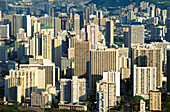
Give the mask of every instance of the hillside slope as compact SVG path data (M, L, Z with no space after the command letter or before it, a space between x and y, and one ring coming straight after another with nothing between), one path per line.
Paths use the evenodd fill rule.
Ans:
M125 6L129 5L129 4L134 2L137 3L138 2L139 3L143 1L146 1L152 3L161 2L165 2L165 6L170 6L170 0L92 0L87 4L92 3L93 3L97 5L97 7L112 7L121 6Z

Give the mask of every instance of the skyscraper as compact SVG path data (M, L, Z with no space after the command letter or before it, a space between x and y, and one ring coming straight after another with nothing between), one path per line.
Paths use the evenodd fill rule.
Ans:
M150 17L155 17L155 5L154 4L150 4Z
M160 26L155 26L151 28L151 36L150 40L153 41L158 41L163 40L163 36L164 32L163 28Z
M49 34L39 33L41 34L37 33L36 32L34 39L33 37L34 45L34 56L35 58L48 59L52 61L52 36Z
M62 40L59 36L57 37L52 40L52 61L56 64L54 65L61 68L61 64L62 50Z
M80 15L80 31L83 27L84 29L84 11L77 11L76 13Z
M129 37L128 41L129 53L129 57L131 57L131 46L133 46L133 44L139 44L144 43L144 36L145 38L144 33L144 25L141 24L141 23L135 22L137 23L132 23L130 27L129 28L129 34L128 39Z
M86 81L83 77L83 79L79 79L77 76L73 76L72 79L61 79L60 84L60 103L63 104L65 103L63 102L74 103L85 102L86 100Z
M114 39L113 35L114 31L113 26L114 25L112 20L108 21L106 23L106 36L105 34L106 44L108 46L110 46L114 44Z
M68 30L69 28L69 21L67 17L60 17L61 19L61 29L64 30Z
M77 36L78 35L79 37L80 33L80 15L76 14L74 16L74 30Z
M27 37L30 37L31 35L31 20L30 15L26 15L22 14L23 15L16 14L14 15L13 16L13 22L12 20L13 24L13 28L14 26L13 30L13 34L16 38L19 27L20 28L26 29L25 30L27 34Z
M74 60L75 64L74 76L77 76L82 77L88 79L89 79L89 73L90 63L89 65L90 61L90 56L91 42L89 41L85 41L79 40L75 42L75 49L74 47L75 51L75 56Z
M143 25L140 23L132 23L132 24L129 28L129 47L130 47L132 43L144 43L144 25Z
M120 91L120 72L108 71L110 72L103 72L103 79L98 82L97 83L96 91L97 103L97 108L98 112L101 112L103 110L108 110L114 106L116 106L118 101L119 101ZM98 97L102 96L102 93L103 95L105 92L106 97L102 97L100 98ZM105 104L105 106L102 106L102 102L103 103L102 101L107 102Z
M128 31L124 31L124 43L125 47L128 47L129 39L129 32Z
M133 81L133 96L137 96L135 95L141 96L146 99L149 99L149 91L152 90L156 89L156 67L137 67L135 64L134 66Z
M99 35L99 26L94 24L89 24L91 25L86 25L85 29L86 35L86 40L91 40L91 44L93 45L97 44ZM92 46L92 48L93 48L93 47Z
M91 8L87 7L83 10L85 10L85 16L86 24L90 22L90 9Z
M160 88L161 86L162 88L162 50L161 48L157 48L153 46L144 48L137 47L132 49L132 68L135 63L138 67L156 67L156 87Z
M90 52L90 89L92 89L92 91L96 89L96 82L102 79L103 72L112 70L114 71L118 71L118 50L116 49L111 48L108 48L104 49L92 49Z
M57 37L57 33L60 32L61 32L61 19L59 18L55 18L54 21L54 34L55 32L54 36Z

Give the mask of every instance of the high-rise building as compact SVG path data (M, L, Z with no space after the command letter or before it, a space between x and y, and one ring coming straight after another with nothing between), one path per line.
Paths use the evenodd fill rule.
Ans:
M27 37L30 37L31 35L31 20L30 15L26 15L22 14L23 15L16 14L14 15L13 16L13 22L12 20L13 24L13 34L16 38L19 27L20 28L26 29L25 30L27 34Z
M64 30L68 30L69 28L69 21L67 17L60 17L61 21L61 29Z
M91 25L86 25L85 29L86 35L86 40L91 40L91 44L93 45L97 44L99 35L99 26L94 24L89 24Z
M31 19L31 28L32 26L31 33L32 37L33 37L35 33L40 32L41 26L40 18L39 18L32 16Z
M86 24L90 22L90 9L91 8L87 7L83 10L85 10L84 13L85 11L85 16Z
M0 40L8 40L10 38L9 33L9 24L5 25L0 25ZM0 19L0 21L1 21L1 20Z
M57 37L57 33L60 32L61 32L61 19L59 18L55 18L54 21L54 34L55 32L54 36Z
M166 41L162 41L164 42L152 42L151 45L157 47L157 48L161 48L162 50L163 56L162 63L163 61L162 67L165 75L166 73L167 75L167 68L168 70L167 65L167 49L169 49L170 43Z
M51 85L55 86L55 64L53 63L51 63L51 61L47 59L38 59L30 58L29 60L29 64L22 64L21 63L20 68L26 68L37 67L37 68L42 70L45 69L45 86L46 88L47 84L53 84Z
M8 47L6 46L0 46L0 61L4 61L4 62L8 60Z
M155 17L155 5L154 4L150 4L150 17Z
M134 18L134 14L133 10L131 10L128 12L129 18L129 22L131 22Z
M79 16L80 14L80 31L83 27L84 29L84 11L78 11L76 12Z
M162 88L162 50L161 48L157 48L153 46L149 47L144 47L146 48L137 47L132 49L132 68L135 63L138 67L156 67L156 87L160 88L161 86Z
M74 64L75 62L74 76L78 76L84 78L89 79L89 75L90 63L90 53L91 45L90 41L83 41L79 40L75 42L75 46L74 51L75 49L74 53L75 52Z
M74 16L74 30L76 34L76 35L80 36L80 15L76 14Z
M70 77L74 76L74 59L67 59L66 57L62 57L61 62L61 77L65 77L72 78Z
M149 100L149 105L150 109L148 110L153 111L161 111L161 91L157 90L152 90L150 91Z
M143 25L140 23L132 23L132 24L129 28L129 46L130 48L131 44L136 43L144 43L144 25Z
M52 61L52 35L43 33L36 33L34 39L33 37L34 45L34 58L48 59Z
M151 36L150 40L153 41L158 41L163 40L163 36L164 32L162 27L160 26L155 26L151 28Z
M99 18L103 18L103 12L101 11L96 11L96 17Z
M86 81L83 77L83 79L78 79L78 77L77 76L73 76L72 79L61 79L60 84L60 103L63 104L66 102L70 103L74 103L85 102L86 100Z
M58 36L52 40L52 61L56 64L54 65L61 68L61 64L62 50L62 39Z
M114 44L114 39L113 35L114 31L113 26L114 24L112 20L108 21L106 23L106 31L105 35L106 45L109 46L110 46Z
M54 17L51 17L47 15L43 16L45 17L41 17L41 26L47 26L54 27Z
M116 49L111 48L108 48L104 49L92 49L90 52L90 87L92 90L96 90L96 82L102 79L103 73L103 72L112 70L114 71L118 71L118 50Z
M116 106L118 101L119 101L120 91L120 72L116 72L111 71L107 72L103 72L103 79L98 82L97 85L96 90L97 104L97 108L98 112L101 112L102 109L107 110L108 110L113 107ZM102 105L103 102L106 102L105 105L104 109ZM106 97L104 97L98 98L103 95L106 95ZM102 100L104 101L101 101Z
M149 99L149 91L152 90L156 89L156 67L137 67L135 64L134 66L133 81L133 96L137 96L135 95L141 96L146 99Z
M144 43L144 25L140 24L142 23L135 22L137 23L132 23L132 24L129 28L129 36L127 37L129 37L128 41L129 53L129 57L131 57L131 46L133 46L135 44L139 44Z
M18 102L20 103L28 100L29 101L30 101L31 93L34 92L40 93L40 92L45 90L45 69L41 70L35 67L33 68L20 68L20 70L10 70L9 72L9 76L6 76L5 79L5 95L9 102Z
M129 33L130 32L126 31L124 33L124 46L126 47L130 47L128 46L129 40Z
M10 36L14 36L13 32L14 34L13 29L14 31L13 22L13 15L4 15L3 18L2 23L3 21L4 25L10 24L9 25L9 34Z

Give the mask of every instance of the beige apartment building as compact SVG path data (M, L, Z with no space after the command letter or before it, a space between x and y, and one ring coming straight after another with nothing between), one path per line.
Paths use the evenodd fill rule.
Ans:
M39 93L41 94L37 93L33 93L35 92L31 93L31 106L36 106L44 108L51 108L52 99L52 95L50 93L43 91L45 92Z
M150 111L161 111L161 91L157 90L151 90L150 92L149 101L150 107Z
M133 96L137 96L136 95L144 97L145 99L149 99L149 91L152 90L156 89L156 67L137 67L135 64L134 66L133 82Z
M100 112L102 112L99 110L108 110L116 105L119 100L120 92L120 72L108 71L110 72L103 72L103 79L98 82L97 81L96 91L97 103L98 101L97 106L97 110ZM101 97L102 96L104 97Z
M138 67L156 67L156 85L158 88L162 87L162 50L161 48L157 48L153 46L151 46L143 47L143 48L138 46L138 47L133 48L132 51L132 68L135 63Z
M34 92L40 93L40 92L45 90L45 69L41 70L35 67L34 68L30 67L32 68L20 68L20 70L10 70L9 72L9 76L6 76L5 79L5 95L8 101L11 102L18 102L20 103L24 101L25 102L30 101L31 93Z
M80 35L80 15L76 14L74 16L74 32L77 34L75 35Z
M55 64L50 61L51 60L45 59L38 59L30 58L29 60L29 64L22 64L21 63L20 68L24 68L39 67L37 68L42 70L45 69L45 86L47 86L47 84L53 84L51 85L55 86L55 79L56 81L55 76Z
M104 49L92 49L90 52L90 86L91 90L96 90L96 82L102 79L103 73L103 72L112 70L114 71L118 71L118 50L116 49L111 48L108 48Z
M74 76L78 76L84 78L89 79L89 75L90 63L90 56L91 42L89 41L82 41L80 40L75 42L75 46L74 50L75 54L74 62L75 66L74 69L75 67L74 72Z

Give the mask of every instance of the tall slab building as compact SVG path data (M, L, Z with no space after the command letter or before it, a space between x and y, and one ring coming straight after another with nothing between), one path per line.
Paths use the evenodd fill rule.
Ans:
M116 49L111 48L107 48L105 49L92 49L90 52L90 89L93 90L91 91L96 90L96 82L102 79L103 73L103 72L112 70L114 71L118 71L118 50Z
M162 87L162 50L161 48L157 48L153 46L149 47L144 47L146 48L137 47L132 49L132 69L134 64L135 64L139 67L156 67L157 71L156 72L157 76L156 77L156 85L158 88Z
M74 76L77 76L82 77L88 79L89 79L89 73L90 63L89 65L90 61L90 56L91 42L89 41L85 41L79 40L75 42L75 48L73 49L75 49L74 53L75 51L75 56L74 60L75 64Z

